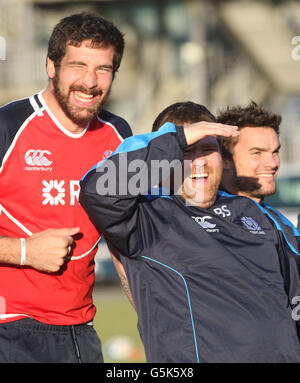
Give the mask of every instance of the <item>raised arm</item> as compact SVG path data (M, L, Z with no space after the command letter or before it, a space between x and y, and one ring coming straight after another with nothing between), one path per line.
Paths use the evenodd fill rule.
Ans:
M104 233L106 239L112 243L122 255L133 256L139 252L143 246L141 242L143 226L139 218L140 210L137 205L145 203L146 199L144 195L154 186L158 184L162 179L153 181L152 173L162 160L171 163L178 160L180 167L184 157L184 149L207 136L211 135L234 136L239 134L237 128L221 124L205 122L201 122L187 127L177 127L171 123L166 123L156 132L130 137L125 140L109 158L95 166L81 181L80 202L99 231ZM139 179L139 189L136 186Z

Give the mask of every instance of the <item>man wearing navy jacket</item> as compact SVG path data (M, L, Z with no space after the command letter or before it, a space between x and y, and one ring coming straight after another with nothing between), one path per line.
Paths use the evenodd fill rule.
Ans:
M295 247L299 252L300 238L300 233L288 219L272 207L264 202L264 198L276 192L276 179L278 174L280 163L279 152L280 148L279 135L281 116L272 113L252 101L250 104L244 107L239 106L229 107L219 113L217 120L225 124L237 125L240 135L234 139L220 138L221 151L223 159L223 175L221 184L223 189L232 194L248 197L265 209L268 213L271 220L276 220L275 226L280 225L285 228L284 232L280 230L276 230L280 236L286 235L290 238L294 236Z
M148 362L300 362L300 348L295 322L292 317L293 298L300 295L300 285L298 269L299 255L294 242L286 236L277 236L265 209L256 205L251 199L217 192L222 173L222 162L216 137L238 137L239 133L234 126L216 124L213 116L202 106L202 115L182 122L191 123L201 121L190 125L178 126L168 122L155 132L126 139L110 157L92 168L82 180L80 201L94 223L114 245L122 255L139 320L139 328ZM172 191L164 189L167 176L163 169L157 170L162 165L172 164ZM283 253L285 271L283 274L278 253ZM178 172L180 164L182 171Z
M234 124L238 127L240 134L236 139L220 139L221 143L221 151L223 159L223 172L222 185L225 189L233 194L242 195L251 198L258 203L262 202L265 196L271 195L276 192L276 179L279 169L280 162L279 155L280 146L279 137L279 131L281 120L281 116L269 112L253 102L245 107L238 106L232 107L228 107L217 116L218 122Z

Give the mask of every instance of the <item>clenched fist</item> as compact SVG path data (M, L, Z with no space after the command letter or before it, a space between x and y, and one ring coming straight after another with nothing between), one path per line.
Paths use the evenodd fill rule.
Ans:
M76 227L74 228L50 229L37 233L26 239L26 266L30 266L40 271L52 273L59 271L65 262L74 241L73 236L79 232L80 228Z

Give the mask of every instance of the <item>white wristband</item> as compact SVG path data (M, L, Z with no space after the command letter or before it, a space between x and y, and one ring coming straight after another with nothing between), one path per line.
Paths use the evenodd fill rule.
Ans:
M23 266L25 265L26 259L26 240L24 238L20 238L21 246L21 256L20 265Z

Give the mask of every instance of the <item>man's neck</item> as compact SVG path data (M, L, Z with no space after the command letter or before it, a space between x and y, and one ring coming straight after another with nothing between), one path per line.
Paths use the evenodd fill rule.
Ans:
M257 203L259 204L263 202L263 198L252 196L250 195L246 192L241 191L232 189L230 187L229 189L222 186L221 189L222 190L230 194L234 195L243 196L251 199Z
M52 113L62 126L71 133L74 134L80 134L87 127L85 126L81 126L76 124L66 116L66 115L59 105L53 92L49 85L46 89L42 94L42 96L45 102Z

